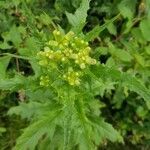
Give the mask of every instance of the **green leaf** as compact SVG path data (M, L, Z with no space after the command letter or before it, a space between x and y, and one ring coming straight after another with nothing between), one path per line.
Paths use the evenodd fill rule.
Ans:
M28 37L24 43L25 44L25 48L19 48L19 52L21 55L28 56L35 56L36 54L40 49L40 47L38 41L33 37L29 37L29 39Z
M149 19L145 19L141 21L140 24L140 28L144 38L146 39L144 40L150 41L150 29L149 31L150 27L150 23Z
M2 135L2 133L6 132L6 128L2 127L0 127L0 138Z
M25 81L26 81L24 77L18 75L16 76L15 77L10 79L0 80L0 89L3 90L12 90L12 91L20 88L24 85Z
M85 24L87 15L87 10L88 12L90 0L82 0L80 7L76 10L75 14L73 14L66 12L66 15L70 24L71 24L74 30L78 29L78 32L82 30L82 29Z
M118 59L125 62L131 62L131 61L133 58L128 51L123 50L115 47L112 43L109 43L109 52L110 52L112 56L117 57L117 59Z
M84 104L81 98L80 100L76 100L76 101L75 105L79 121L79 125L81 129L80 137L78 138L80 139L79 142L78 140L80 149L83 148L81 149L86 149L88 150L93 149L93 144L90 138L91 136L90 137L91 131L91 127L88 122L87 117L85 113Z
M118 86L116 89L115 94L114 94L112 102L115 106L113 107L120 109L122 105L123 101L125 98L125 92L124 94L126 87L124 89L122 86Z
M136 111L137 115L142 118L144 119L144 118L148 112L149 111L141 106L139 106Z
M45 109L45 105L41 104L43 103L33 102L29 102L31 103L20 103L20 105L18 106L13 107L9 109L8 114L9 115L14 115L12 114L21 115L21 116L24 120L25 118L30 119L35 116L38 115L38 118L40 114L41 116L41 112L44 106Z
M11 46L6 42L2 42L4 43L0 43L0 49L4 49L3 50L7 49L11 49L13 47Z
M150 55L150 45L148 46L147 47L146 45L145 50L148 55Z
M30 60L32 61L29 61L35 74L35 76L39 76L41 73L41 69L39 65L35 60Z
M97 66L93 66L91 69L93 70L91 71L94 75L95 80L99 81L99 78L105 81L106 79L110 79L117 82L123 87L125 87L125 86L129 88L129 90L133 91L137 93L139 95L144 99L146 103L148 108L150 109L150 94L148 89L135 77L127 73L121 72L112 68L111 68L104 66L101 65Z
M0 133L6 132L6 129L2 127L0 127Z
M116 65L115 60L111 57L109 58L108 59L106 63L106 66L110 67L114 67L115 69Z
M52 19L48 14L44 13L40 15L39 19L42 24L43 22L43 24L48 26L49 25L52 23Z
M111 124L104 122L104 120L98 117L94 117L92 118L91 116L90 120L91 118L91 123L94 124L95 128L96 126L97 131L100 135L102 139L108 139L113 142L117 141L122 142L123 142L123 139L119 133L120 132L118 132L113 128Z
M49 102L45 103L44 104L39 102L34 102L32 101L28 103L23 103L23 102L18 106L13 107L9 109L8 114L9 115L14 115L12 114L19 115L24 119L27 118L29 120L35 118L36 118L36 119L41 117L49 112L49 110L56 110L60 108L60 105L54 104Z
M75 129L78 134L77 141L78 145L79 143L79 148L82 149L89 150L94 149L104 140L108 139L112 141L113 142L117 141L122 142L123 140L119 133L109 124L103 121L103 119L98 115L91 113L90 110L87 110L86 101L85 101L81 99L75 102L76 111L77 111L78 120L76 121L78 125L77 124L78 128Z
M131 32L134 38L138 41L142 43L145 43L146 42L141 31L139 27L136 27L132 29Z
M131 0L133 1L127 0L122 0L120 4L118 6L119 10L121 13L125 18L128 17L126 18L131 19L133 16L135 11L136 1L137 0Z
M4 57L0 57L0 79L3 78L5 78L7 68L11 58L10 56L2 56Z
M146 65L145 62L144 58L139 54L135 54L134 56L137 63L141 65L143 67Z
M41 118L36 122L32 124L25 129L23 133L18 139L15 148L14 146L14 150L25 150L29 149L30 150L34 150L36 145L39 143L40 138L42 138L42 136L46 134L46 136L50 137L49 138L49 142L53 136L55 129L56 124L55 123L56 119L61 113L60 111L56 111L54 112L50 112L45 116Z
M123 73L121 77L123 84L123 86L125 86L129 88L129 90L130 90L135 92L142 97L145 101L148 108L150 109L150 94L149 90L144 86L146 85L142 85L144 84L140 82L137 78L130 75L126 73Z
M91 90L92 90L94 95L101 95L103 98L105 91L114 89L114 85L117 83L108 80L104 82L99 79L99 81L95 80L91 83Z
M116 51L114 53L115 56L122 61L127 62L132 62L130 61L134 58L130 55L130 53L124 50L118 49L116 49Z
M17 7L21 2L18 0L12 0L15 6Z
M119 13L118 15L108 21L104 24L100 26L99 25L95 26L92 30L85 35L85 40L88 41L94 40L95 38L99 36L100 32L101 32L108 27L108 25L113 23L120 15Z
M108 32L109 31L111 34L116 35L117 33L116 26L112 23L114 22L110 23L107 25ZM108 22L110 20L105 21L107 20L104 21Z
M18 28L14 25L14 26L11 27L9 32L3 33L4 42L5 41L12 41L13 44L18 48L19 48L19 44L21 43L22 39L21 40L21 35Z

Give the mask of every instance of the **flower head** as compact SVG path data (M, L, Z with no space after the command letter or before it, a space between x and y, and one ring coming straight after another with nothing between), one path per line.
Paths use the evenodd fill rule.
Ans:
M41 51L37 54L39 61L39 65L40 65L46 69L48 70L53 69L57 69L63 72L64 76L63 74L62 79L66 81L71 85L79 85L81 81L80 78L81 74L79 72L84 69L90 65L92 65L96 64L96 60L90 57L90 53L91 49L89 46L88 42L84 41L82 38L75 36L74 32L71 31L64 35L64 34L57 30L55 30L54 29L53 34L54 39L47 42L45 46L43 51ZM41 79L40 84L43 85L43 79ZM45 78L45 82L48 83L48 79ZM69 71L69 69L71 66L73 70Z

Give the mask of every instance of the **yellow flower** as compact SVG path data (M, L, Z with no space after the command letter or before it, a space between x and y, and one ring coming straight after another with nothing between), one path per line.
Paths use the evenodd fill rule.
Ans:
M79 37L75 36L74 32L71 31L69 32L65 35L59 31L58 30L54 30L53 33L53 39L45 43L44 51L42 51L38 52L37 57L39 60L39 64L46 69L45 71L49 72L48 70L56 69L60 71L61 72L67 72L63 75L60 75L64 81L65 79L69 84L73 86L77 86L80 85L81 81L80 77L81 77L80 71L81 71L90 65L94 65L96 64L96 60L90 57L90 53L91 49L89 46L88 42L87 42L83 39ZM40 85L44 86L48 86L49 84L49 80L48 76L45 76L40 79Z
M49 83L50 81L48 76L41 76L40 79L40 85L43 86L47 86L45 87L49 86Z
M84 63L83 62L80 66L81 69L85 69L86 67Z

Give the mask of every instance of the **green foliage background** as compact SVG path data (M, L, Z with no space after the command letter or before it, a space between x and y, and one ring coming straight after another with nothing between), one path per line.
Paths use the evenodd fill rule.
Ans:
M61 105L55 104L56 92L52 89L43 88L39 86L39 78L41 70L35 59L37 53L43 48L44 44L52 35L53 29L58 29L63 32L73 31L84 39L89 42L92 49L92 56L100 62L99 66L90 68L90 70L87 74L87 78L91 89L89 91L88 85L84 85L82 90L86 92L84 96L85 101L78 100L75 104L78 112L81 116L85 131L92 131L89 137L94 139L94 148L89 146L91 143L85 144L84 137L80 137L82 140L76 142L78 146L69 149L107 149L113 150L120 149L150 149L150 55L150 0L92 0L58 0L1 0L0 3L0 149L5 150L11 149L16 145L15 149L22 150L26 150L29 146L29 149L34 150L34 148L41 150L49 149L62 149L64 146L61 134L64 134L61 129L57 124L61 124L63 117L74 111L73 104L65 104L73 107L65 107L63 113L59 113ZM84 117L84 111L90 116L94 124L92 129ZM59 93L63 95L63 91L68 91L66 86L59 89ZM72 121L73 126L76 130L83 131L77 127L78 123ZM48 138L53 139L49 142L45 137L45 132L48 132ZM74 145L73 140L63 149L68 149L69 145ZM65 130L70 131L69 126L67 123ZM70 97L74 96L74 91L72 89ZM95 114L95 119L88 114ZM55 122L51 123L55 117L58 118ZM65 124L70 118L66 117ZM73 131L75 138L77 133ZM68 137L68 131L65 136ZM52 137L55 132L55 138ZM95 127L99 128L94 131Z

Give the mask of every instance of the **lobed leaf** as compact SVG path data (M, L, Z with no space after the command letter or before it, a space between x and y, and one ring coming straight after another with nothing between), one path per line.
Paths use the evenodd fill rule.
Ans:
M103 80L109 79L109 78L113 81L115 81L122 85L123 86L125 86L129 88L129 90L133 91L137 93L139 95L144 99L146 103L148 108L150 109L150 95L149 91L145 86L145 85L140 82L136 77L134 77L131 75L127 73L121 72L112 68L109 68L105 66L100 65L92 68L92 72L94 75L93 77L98 81L100 77Z
M80 29L80 32L85 24L87 15L87 10L88 12L90 0L82 0L80 7L76 10L75 14L73 14L66 12L66 15L70 24L71 24L74 29L78 29L78 32Z
M108 25L113 23L120 15L119 13L118 15L108 21L104 24L100 26L98 25L96 26L90 31L85 35L85 40L87 41L91 41L95 39L95 38L99 36L99 35L103 30L107 28Z
M0 78L5 78L6 72L6 70L9 64L11 57L9 56L2 56L4 57L0 57Z
M18 139L15 148L14 146L14 150L34 150L39 141L42 136L46 134L49 138L50 141L53 136L55 129L55 122L56 118L60 115L60 111L53 111L55 112L51 112L47 113L47 115L41 118L36 122L32 124L25 129L23 133Z

